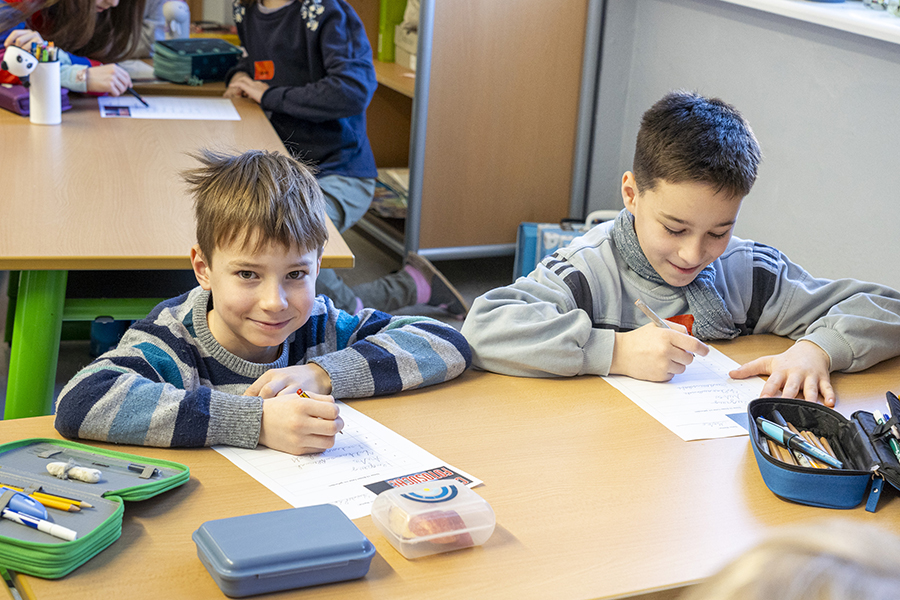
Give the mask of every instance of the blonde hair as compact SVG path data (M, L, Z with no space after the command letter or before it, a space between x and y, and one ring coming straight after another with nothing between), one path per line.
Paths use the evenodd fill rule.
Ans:
M238 155L230 155L203 148L194 156L203 166L186 171L182 175L194 197L197 242L204 257L211 265L213 250L237 243L245 250L258 251L275 241L288 249L295 247L304 251L318 250L320 257L328 238L325 216L325 201L311 168L294 159L279 153L262 150L251 150Z
M900 596L900 537L874 526L839 519L780 529L764 541L735 560L714 576L682 595L680 600L893 600Z

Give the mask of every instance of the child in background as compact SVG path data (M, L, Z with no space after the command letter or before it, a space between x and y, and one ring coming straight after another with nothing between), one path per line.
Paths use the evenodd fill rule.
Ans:
M102 61L112 63L130 55L136 46L141 28L145 0L126 0L120 8L118 0L60 0L56 2L21 2L14 0L1 0L4 9L0 14L0 34L4 41L4 48L14 45L26 49L34 42L52 41L56 47L64 50L59 52L61 86L73 91L121 95L132 84L128 73L116 64L99 65ZM8 73L0 70L0 83L19 83ZM15 24L16 28L6 33L7 29Z
M453 379L468 367L471 355L465 339L453 328L425 317L396 317L368 308L353 316L335 308L329 298L315 295L315 283L327 237L324 202L314 176L304 165L282 155L254 150L235 157L205 152L199 158L203 165L184 176L194 194L198 243L191 250L191 261L200 287L160 305L126 332L118 346L80 371L64 388L57 401L55 427L66 437L151 446L204 446L222 444L251 448L259 444L296 455L329 449L343 424L333 399L367 397L427 386Z
M900 540L895 534L868 524L834 520L780 529L707 580L683 593L680 600L894 600L900 587Z
M350 5L342 0L235 0L234 15L240 40L247 54L225 78L229 84L224 97L247 97L260 104L287 148L296 156L314 165L327 203L326 211L340 232L346 231L364 215L372 201L377 173L366 130L366 110L377 86L370 45L361 21ZM465 300L428 260L413 254L399 272L351 289L332 270L323 270L318 282L318 291L331 297L338 307L353 314L365 305L387 311L419 303L445 307L448 312L462 319L468 309Z
M633 169L624 174L620 188L625 207L616 220L598 226L542 261L532 273L511 285L488 292L476 300L462 330L471 344L475 366L501 373L526 376L594 375L621 374L644 380L664 381L684 371L696 355L707 355L708 347L700 340L721 340L749 334L772 333L798 341L780 355L758 358L729 373L732 378L770 375L760 396L798 397L834 406L835 396L830 380L830 371L859 371L900 353L900 293L890 288L849 279L833 281L814 278L772 247L731 237L741 203L755 181L761 151L749 125L734 108L721 101L686 92L672 92L645 112L637 138ZM634 304L639 298L663 318L690 316L694 338L674 322L671 329L656 327Z

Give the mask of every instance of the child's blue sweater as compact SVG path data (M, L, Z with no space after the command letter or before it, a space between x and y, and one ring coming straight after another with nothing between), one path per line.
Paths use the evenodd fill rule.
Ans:
M270 369L314 362L329 373L335 399L367 397L436 384L458 377L469 365L472 357L467 342L456 329L425 317L395 317L367 308L354 317L335 308L328 298L319 295L308 322L285 341L281 355L273 364L259 364L243 360L222 347L211 334L207 321L210 293L199 288L157 306L146 319L137 322L126 332L118 346L80 371L64 388L57 403L55 427L65 437L150 446L199 446L221 444L252 448L257 445L262 415L262 398L242 395L249 385Z
M342 0L295 0L277 11L267 14L260 11L257 4L247 7L234 3L234 14L239 36L247 55L226 77L226 83L236 71L243 71L256 80L265 81L270 87L262 97L261 106L269 115L269 119L290 152L298 158L318 165L319 176L334 174L364 178L377 177L375 162L366 132L366 109L377 87L371 48L362 23L351 7Z

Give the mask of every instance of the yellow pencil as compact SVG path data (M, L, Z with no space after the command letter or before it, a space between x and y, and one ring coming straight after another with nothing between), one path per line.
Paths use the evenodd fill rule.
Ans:
M94 508L89 503L69 498L48 494L41 492L34 492L29 495L42 504L47 507L70 512L77 512L82 508ZM0 486L5 487L20 492L24 492L23 488L1 483Z

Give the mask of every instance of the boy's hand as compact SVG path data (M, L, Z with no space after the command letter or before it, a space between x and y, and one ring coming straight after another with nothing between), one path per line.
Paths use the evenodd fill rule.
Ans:
M261 104L261 99L266 90L270 87L268 84L262 81L256 81L252 79L245 73L239 72L232 77L224 94L224 98L245 97L249 98Z
M830 379L830 359L826 352L814 343L806 341L799 341L783 353L776 355L764 356L749 362L730 372L729 376L737 380L758 375L770 375L761 393L761 397L773 397L796 398L801 391L805 400L816 402L821 398L823 405L834 407L836 397Z
M331 396L311 394L309 398L301 397L294 393L282 395L264 400L262 421L258 443L272 449L296 455L321 452L334 446L334 436L343 429L344 423L339 414L339 408Z
M14 30L9 34L4 42L4 46L7 47L14 45L27 50L29 45L33 42L40 44L44 42L44 41L40 34L35 31L27 29L17 29L19 30Z
M278 369L270 369L254 382L245 392L244 396L258 396L264 399L271 398L280 395L295 395L298 390L302 390L319 394L330 394L332 390L330 377L327 372L314 362L304 365L299 365Z
M667 381L677 374L683 373L687 365L691 363L696 353L704 357L709 351L708 346L699 340L687 334L684 327L675 323L670 323L671 329L663 329L651 323L629 332L615 334L615 342L610 370L610 374L620 374L647 381Z

